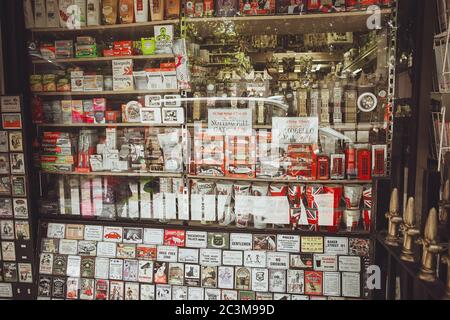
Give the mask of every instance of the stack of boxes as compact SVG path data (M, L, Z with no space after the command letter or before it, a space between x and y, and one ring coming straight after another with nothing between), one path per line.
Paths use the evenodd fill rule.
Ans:
M42 142L41 168L45 171L61 171L68 172L73 171L75 160L73 154L73 145L71 137L69 133L63 132L44 132Z

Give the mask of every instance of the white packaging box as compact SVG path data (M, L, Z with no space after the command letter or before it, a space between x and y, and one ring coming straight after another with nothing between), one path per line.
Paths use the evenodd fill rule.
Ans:
M159 71L155 72L149 72L147 73L148 77L148 89L152 90L167 89L176 89L178 88L176 71Z
M72 71L71 74L71 91L79 92L80 91L84 91L84 72L82 71Z
M47 27L46 8L45 0L35 0L34 3L34 13L35 23L35 27Z
M34 19L33 8L32 1L30 0L25 0L23 1L24 13L25 27L28 29L32 28L35 26Z
M106 128L106 149L109 150L116 150L117 148L117 129L115 128Z
M68 9L69 7L74 4L74 0L59 0L59 15L60 27L64 28L68 28L67 20L68 14L69 16Z
M127 91L134 90L134 87L133 76L113 76L113 91Z
M108 199L106 198L111 196L108 194L109 184L108 186L109 181L106 177L103 181L103 185L102 196L103 200L102 213L101 212L102 217L109 218L114 218L116 214L116 211L115 204L110 201L112 199Z
M119 169L119 155L118 150L107 150L103 155L103 169L107 171L109 170L114 171L118 171Z
M216 195L211 195L191 194L191 220L196 221L216 221Z
M103 208L103 197L102 190L103 192L102 185L102 178L98 177L96 177L92 179L92 194L94 211L94 215L99 216L102 214Z
M133 60L131 59L122 59L118 60L113 60L112 63L112 68L113 76L133 76Z
M100 5L101 1L99 0L87 0L87 25L90 26L96 26L100 25L101 19L101 12Z
M64 177L59 177L58 182L59 199L60 209L60 214L66 214L65 198L64 185Z
M117 213L119 217L124 218L128 218L128 202L129 201L125 200L123 202L117 205Z
M94 216L93 207L91 193L91 179L87 178L82 178L80 183L81 185L81 208L82 216Z
M145 191L145 185L150 181L146 180L140 180L139 186L140 188L140 213L141 219L151 219L152 217L152 209L151 194Z
M77 177L73 177L69 179L70 190L71 210L71 214L74 215L79 215L81 214L80 209L80 198L79 194L80 186L79 180Z
M176 195L173 193L159 193L153 195L153 218L160 219L176 219Z
M132 90L134 89L133 74L133 59L122 59L120 60L112 60L113 82L113 91L121 91Z
M172 53L172 48L173 44L174 34L173 26L171 25L165 25L161 26L155 26L154 28L154 32L156 43L156 52L160 54L165 53Z
M83 77L83 81L84 91L88 92L92 92L103 91L104 80L103 79L103 75L86 75Z
M130 190L132 194L130 198L128 200L128 217L131 218L139 218L139 186L137 182L129 182L129 184Z
M86 22L87 18L86 19L87 14L87 10L86 6L87 4L87 0L74 0L75 7L76 6L78 6L80 15L79 17L80 21L80 26L86 26Z
M58 1L56 0L46 0L46 21L47 27L55 27L55 28L59 27L59 12Z

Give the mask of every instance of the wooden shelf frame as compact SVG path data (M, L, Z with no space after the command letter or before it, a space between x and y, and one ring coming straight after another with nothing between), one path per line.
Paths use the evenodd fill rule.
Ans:
M367 19L372 15L364 11L356 11L354 12L345 12L316 14L296 15L255 16L218 17L206 18L187 18L186 22L195 26L199 36L206 37L212 36L212 31L224 26L228 30L250 35L259 34L264 34L276 32L278 34L304 34L309 33L346 32L359 32L370 31L367 27ZM391 13L391 9L381 9L381 22L385 24Z
M55 59L51 59L47 60L42 58L34 59L33 58L32 63L36 65L45 64L49 64L72 63L74 64L79 63L89 63L110 62L116 60L124 60L128 59L137 60L154 60L171 59L175 59L175 54L156 54L154 55L143 55L121 56L102 57L88 58L75 58Z
M166 94L175 93L179 93L181 89L160 89L156 90L138 90L116 91L86 91L54 92L33 92L32 94L36 96L48 96L52 97L65 96L111 96L134 95L144 95L149 94L168 93Z
M78 33L93 32L116 31L120 30L129 31L133 31L140 30L145 31L145 30L158 25L174 25L179 24L180 20L178 19L169 19L171 20L151 21L141 23L119 24L108 25L90 26L82 27L79 29L72 29L57 27L59 28L33 28L29 29L32 33L41 34L68 33Z

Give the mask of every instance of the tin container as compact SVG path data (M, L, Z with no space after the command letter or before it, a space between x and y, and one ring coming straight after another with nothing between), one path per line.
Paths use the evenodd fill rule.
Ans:
M319 211L315 208L306 208L306 213L308 224L308 230L313 231L319 231L318 218Z
M363 198L364 208L369 209L373 208L372 207L372 185L368 184L363 186Z
M324 193L329 193L333 194L334 198L334 208L336 209L340 207L341 201L343 194L343 187L340 185L325 185L323 189L324 191Z
M232 195L233 189L233 182L229 181L217 181L216 184L216 190L218 195Z
M372 218L372 210L370 209L365 208L362 212L362 218L363 226L365 231L369 231L371 230Z
M234 183L233 187L235 195L250 195L251 193L251 183L242 181L241 181Z
M300 207L303 195L304 195L305 191L305 185L299 184L290 184L288 187L288 196L290 203L291 207Z
M293 230L297 229L301 213L302 208L300 206L298 207L291 207L290 210L290 223Z
M345 185L344 188L344 196L347 210L348 209L359 209L360 207L361 199L362 197L363 187L359 185Z
M343 220L344 223L346 227L346 230L350 232L352 231L356 231L357 230L359 225L359 221L361 217L361 212L359 209L355 210L349 209L344 211Z
M202 180L194 180L193 179L192 184L191 192L194 194L209 195L213 195L215 192L215 183L210 181Z
M272 196L287 196L288 192L288 186L285 184L278 183L274 183L269 185L269 195Z
M315 195L322 194L323 194L324 190L322 185L314 184L310 185L307 185L305 189L305 193L306 203L307 207L312 208L317 208L317 206L315 202Z

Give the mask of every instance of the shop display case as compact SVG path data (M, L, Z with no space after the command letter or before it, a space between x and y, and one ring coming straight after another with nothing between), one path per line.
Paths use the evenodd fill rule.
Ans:
M164 1L129 1L88 1L75 1L68 11L64 4L72 1L59 1L59 8L49 6L50 1L25 1L25 19L29 29L30 105L35 133L33 145L34 175L33 188L39 188L38 256L37 295L39 299L133 300L214 299L371 299L371 294L365 283L366 268L373 263L378 187L389 179L392 142L396 47L396 1L297 1L295 6L282 0L274 2L173 1ZM52 21L59 11L68 14Z

